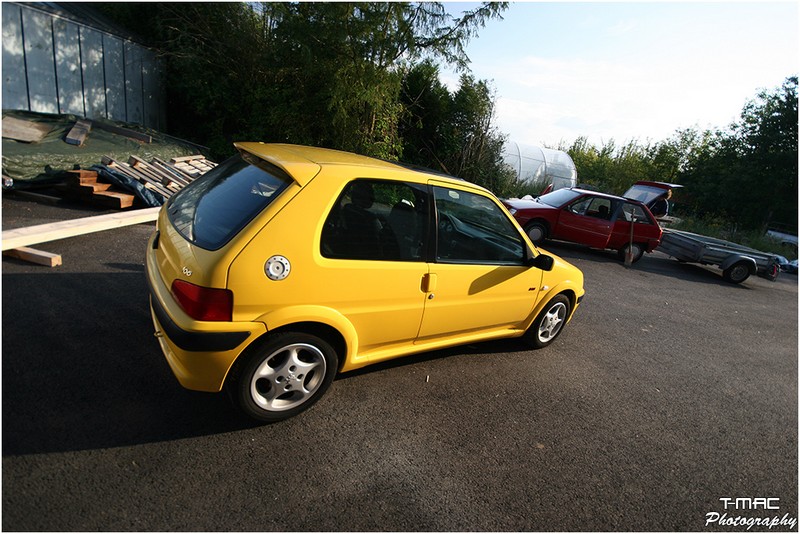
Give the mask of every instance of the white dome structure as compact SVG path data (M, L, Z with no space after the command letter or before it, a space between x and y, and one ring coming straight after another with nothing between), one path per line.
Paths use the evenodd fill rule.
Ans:
M508 140L504 145L502 154L504 162L516 172L518 180L524 183L535 184L553 184L553 190L575 186L577 181L577 170L571 158L566 152L532 145L524 145Z

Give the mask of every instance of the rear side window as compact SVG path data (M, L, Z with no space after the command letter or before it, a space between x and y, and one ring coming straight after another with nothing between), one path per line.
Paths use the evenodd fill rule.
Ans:
M622 212L622 218L628 222L635 219L636 223L645 224L652 224L649 217L645 213L641 206L629 203L625 203Z
M292 180L285 172L249 154L237 154L204 175L172 197L167 208L170 221L182 236L195 245L208 250L217 250L227 243L290 185Z
M426 248L428 209L428 194L425 186L410 183L367 179L357 179L346 186L327 218L323 230L321 241L321 254L327 258L387 261L424 261Z

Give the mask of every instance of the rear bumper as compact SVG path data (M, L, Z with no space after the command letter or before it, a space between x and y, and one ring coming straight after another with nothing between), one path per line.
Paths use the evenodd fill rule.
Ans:
M163 333L179 348L188 352L229 351L239 347L249 336L251 332L243 331L221 332L201 332L184 330L171 319L158 299L153 297L153 292L151 289L151 309L152 313L162 328Z
M221 390L228 372L235 361L250 343L266 332L265 324L257 322L218 322L196 321L187 316L176 304L158 272L152 248L148 247L146 265L146 275L150 292L151 315L155 329L155 335L171 369L181 385L188 389L200 391L217 392Z

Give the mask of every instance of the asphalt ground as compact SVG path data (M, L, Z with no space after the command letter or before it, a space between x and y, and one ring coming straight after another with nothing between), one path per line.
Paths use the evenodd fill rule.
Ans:
M153 337L143 265L144 248L152 229L150 223L37 245L63 255L63 266L49 268L2 258L2 528L6 531L108 530L368 531L744 531L747 527L705 523L715 513L724 520L797 519L798 475L798 277L784 274L774 283L753 276L740 286L726 283L715 268L683 264L654 253L627 270L612 253L555 243L548 248L585 271L587 296L573 320L551 348L531 352L515 341L482 343L416 356L340 376L322 400L306 413L282 423L259 427L236 413L224 396L183 391L172 375ZM101 213L81 207L50 206L4 197L3 229ZM770 532L798 529L776 524Z

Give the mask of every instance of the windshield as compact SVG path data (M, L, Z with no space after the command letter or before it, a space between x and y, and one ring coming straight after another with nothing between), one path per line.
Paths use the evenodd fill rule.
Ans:
M560 189L553 192L540 196L537 200L542 203L558 208L580 196L580 193L570 189Z
M249 154L240 154L230 158L189 185L171 198L167 208L170 221L182 236L197 246L209 250L217 250L228 242L280 194L292 181L286 173Z

